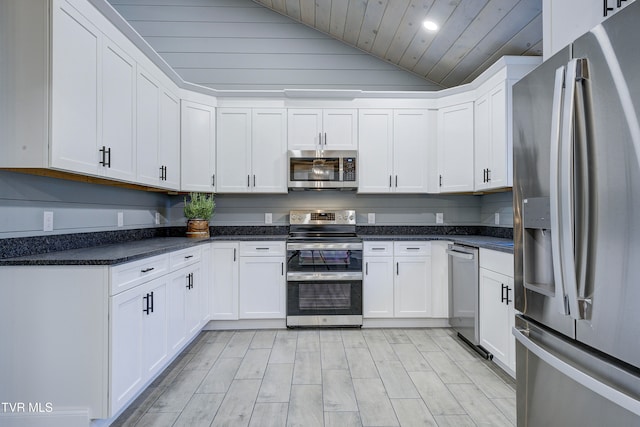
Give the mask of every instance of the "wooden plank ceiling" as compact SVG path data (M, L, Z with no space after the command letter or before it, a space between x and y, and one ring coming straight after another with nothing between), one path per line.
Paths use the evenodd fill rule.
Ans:
M503 55L542 55L542 0L252 0L264 6L395 65L446 87L450 87L470 82ZM423 28L422 23L426 18L435 22L441 27L437 32L429 32Z

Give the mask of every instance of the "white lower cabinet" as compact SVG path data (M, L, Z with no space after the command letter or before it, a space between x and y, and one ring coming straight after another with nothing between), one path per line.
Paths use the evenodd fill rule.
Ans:
M394 295L393 242L386 242L364 242L363 247L364 274L363 279L363 317L368 318L385 318L394 317Z
M212 320L265 319L284 319L286 315L285 241L245 241L241 242L223 241L211 243L212 251L212 273L210 303Z
M481 344L494 356L494 361L513 376L515 372L515 339L511 332L514 325L515 315L513 302L514 296L513 267L513 258L511 254L488 250L480 248L479 288L479 322Z
M11 342L11 351L0 353L0 390L11 390L11 395L25 402L53 402L57 425L77 425L78 419L108 419L114 417L156 377L202 328L205 317L202 312L208 308L202 302L207 286L200 253L203 245L116 265L0 266L0 324L13 325L0 331L0 342ZM25 413L14 418L19 425L37 425L36 414ZM0 426L6 420L0 412Z
M363 312L363 317L368 318L410 317L417 318L432 317L433 311L432 304L430 242L364 242Z
M284 254L277 256L241 256L240 263L240 293L239 297L240 307L239 317L247 319L285 318L286 314L285 298L286 294L286 284L284 268Z
M110 414L116 413L133 397L138 393L143 385L164 367L170 356L167 338L168 326L167 317L168 277L164 276L111 297L111 314L110 318L111 348Z
M212 262L210 296L210 306L211 320L238 320L239 277L238 266L239 246L239 242L223 241L218 241L211 244L211 258Z

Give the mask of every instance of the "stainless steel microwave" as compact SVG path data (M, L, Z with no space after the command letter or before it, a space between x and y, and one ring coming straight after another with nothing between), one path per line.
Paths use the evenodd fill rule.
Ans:
M308 189L357 189L358 184L357 171L357 151L353 150L338 151L330 150L289 150L288 155L288 187L293 190Z

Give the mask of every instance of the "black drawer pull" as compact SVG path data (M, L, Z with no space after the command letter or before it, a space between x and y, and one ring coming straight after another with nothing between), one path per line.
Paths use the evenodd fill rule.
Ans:
M151 267L147 268L141 270L142 273L146 273L151 271L155 269L154 267Z

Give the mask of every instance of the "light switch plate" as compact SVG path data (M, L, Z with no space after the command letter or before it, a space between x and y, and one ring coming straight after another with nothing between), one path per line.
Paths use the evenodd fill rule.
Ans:
M119 227L123 227L124 223L124 217L123 212L118 212L117 215L117 226Z
M265 213L265 224L272 224L272 213Z
M500 216L499 212L496 212L494 215L494 221L495 225L499 225L500 223Z
M368 213L368 224L375 224L375 213Z
M159 212L155 212L155 217L154 219L155 225L159 225L160 223L160 214Z
M443 213L436 213L436 223L439 224L443 224Z
M44 211L43 222L43 231L53 231L53 212L49 211Z

